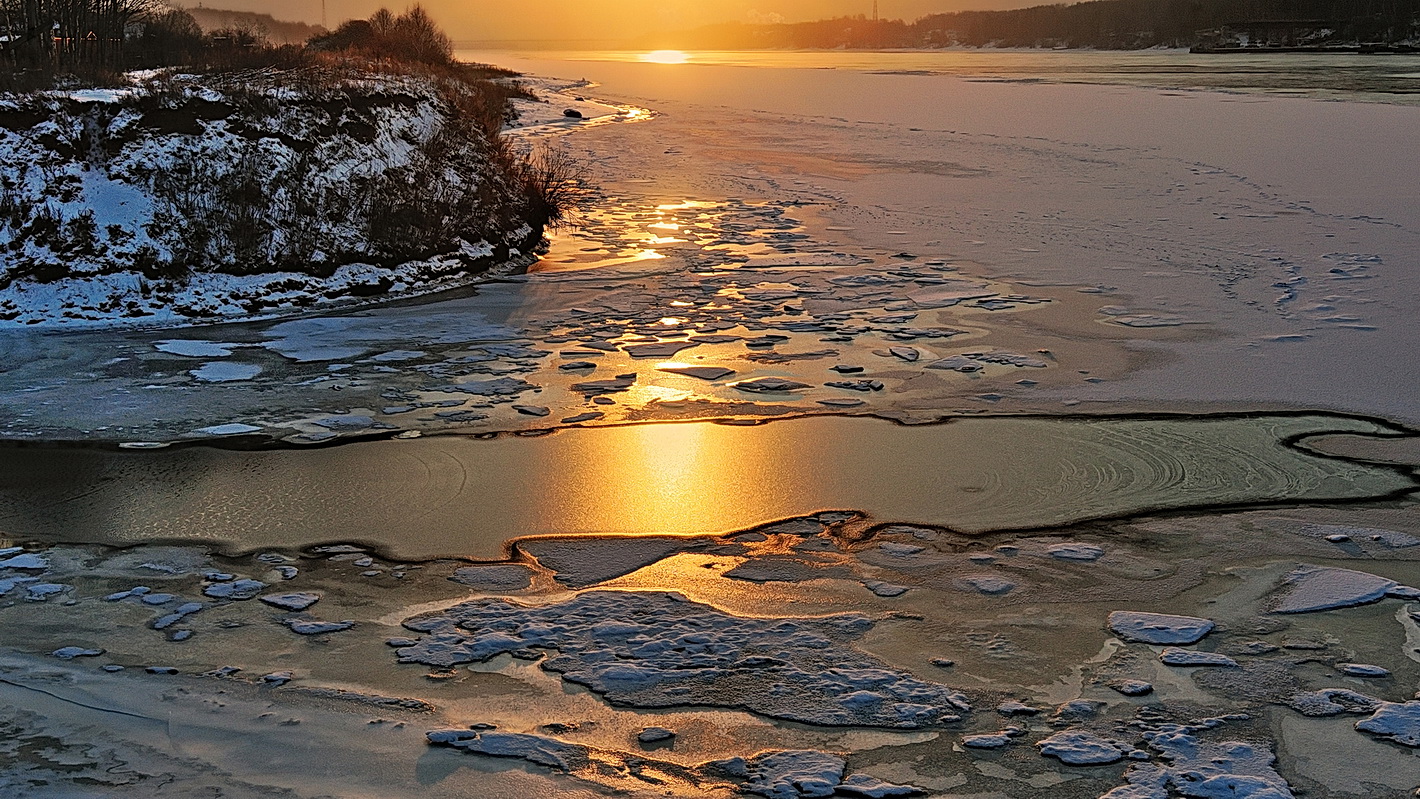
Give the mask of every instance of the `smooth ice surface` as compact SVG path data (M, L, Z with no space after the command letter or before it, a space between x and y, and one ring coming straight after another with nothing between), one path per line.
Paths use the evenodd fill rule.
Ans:
M195 540L228 549L291 547L353 539L376 543L405 558L445 555L497 559L510 536L603 533L648 535L726 532L834 507L855 507L884 519L910 519L971 532L1056 525L1078 520L1228 503L1382 496L1414 485L1410 477L1393 470L1316 456L1281 444L1284 438L1313 431L1373 431L1374 424L1339 417L1288 417L1073 420L964 418L947 424L909 427L872 419L812 417L751 427L701 423L624 426L485 440L449 436L360 443L315 450L242 451L190 448L118 453L81 449L14 449L0 451L0 518L15 537L129 543L156 538ZM598 556L556 566L569 585L607 578ZM370 417L351 414L321 420L335 426L367 426ZM207 479L174 482L172 474L204 474Z

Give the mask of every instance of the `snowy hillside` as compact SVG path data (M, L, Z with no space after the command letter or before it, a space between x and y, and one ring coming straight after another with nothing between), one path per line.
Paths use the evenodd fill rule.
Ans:
M149 75L129 88L36 93L0 99L0 324L102 323L128 319L151 323L179 323L277 313L358 298L428 292L526 254L541 242L542 224L520 176L520 161L497 137L507 96L488 82L433 75L389 75L326 66L207 75Z

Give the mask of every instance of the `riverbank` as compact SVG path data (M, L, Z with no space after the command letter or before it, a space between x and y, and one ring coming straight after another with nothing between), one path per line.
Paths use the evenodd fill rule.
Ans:
M5 97L0 132L0 178L5 186L0 242L8 252L0 279L0 324L7 326L169 326L287 315L381 299L417 296L455 286L493 268L524 268L542 245L545 219L524 159L499 139L509 95L526 94L503 73L475 68L442 68L310 56L303 64L185 74L176 69L134 74L122 88L31 92Z
M142 443L249 433L296 445L367 435L518 432L660 420L752 420L818 413L876 415L915 423L965 415L1322 410L1420 422L1406 379L1419 339L1408 319L1419 227L1409 163L1376 158L1415 137L1415 108L1088 85L986 82L941 76L576 61L510 64L567 75L534 87L548 102L523 104L522 141L551 143L585 162L598 192L580 227L553 235L548 253L527 271L421 301L291 320L173 331L75 332L12 329L0 336L6 437ZM889 100L904 86L914 101Z

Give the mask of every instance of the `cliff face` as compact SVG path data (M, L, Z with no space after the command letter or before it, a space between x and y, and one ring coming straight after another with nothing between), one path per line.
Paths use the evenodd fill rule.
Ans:
M529 252L542 238L519 176L518 161L498 139L504 96L477 82L425 75L395 75L305 68L195 76L154 76L129 88L37 93L0 99L0 319L13 324L39 321L108 322L126 318L165 324L267 314L356 298L430 291Z

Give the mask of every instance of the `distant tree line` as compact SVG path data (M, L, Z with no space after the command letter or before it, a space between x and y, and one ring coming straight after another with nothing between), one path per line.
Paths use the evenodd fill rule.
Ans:
M397 15L383 8L366 20L349 20L334 32L290 24L278 31L286 42L300 27L315 35L298 43L273 44L264 15L228 13L225 19L198 10L209 23L218 18L229 24L204 30L191 12L167 5L163 0L0 0L0 89L21 90L47 87L65 76L90 85L122 82L121 73L130 69L181 66L201 71L266 66L297 67L323 54L342 53L371 60L450 67L454 64L452 42L420 6Z
M926 16L911 23L899 20L872 20L861 16L779 25L717 25L690 32L680 46L708 48L909 48L954 46L1051 47L1133 49L1156 47L1183 47L1234 42L1260 44L1393 43L1420 40L1420 0L1097 0L1074 4L1045 5L1009 11L969 11Z
M252 29L260 31L272 44L304 44L307 40L327 32L323 27L302 22L275 19L271 14L226 10L198 6L185 9L205 32L227 29Z

